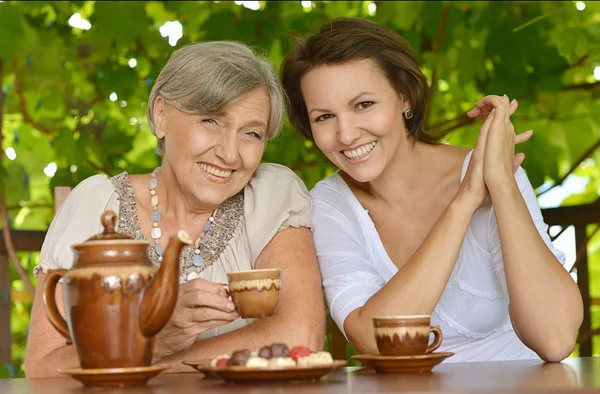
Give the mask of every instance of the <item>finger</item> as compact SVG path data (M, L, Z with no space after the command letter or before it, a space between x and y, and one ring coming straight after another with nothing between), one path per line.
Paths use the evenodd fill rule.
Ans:
M219 321L223 322L228 323L235 320L239 318L239 315L235 312L224 312L216 309L203 307L201 308L194 308L191 312L192 321L199 323L206 323L212 321Z
M517 153L515 156L514 160L513 173L517 173L516 172L523 162L525 158L525 154L523 153Z
M187 308L209 307L226 312L231 312L235 310L234 303L225 296L217 295L200 290L184 293L181 297L181 306Z
M478 156L483 157L487 141L487 137L493 120L495 116L493 109L492 113L487 117L482 126L479 132L477 145L473 154Z
M488 95L479 100L475 105L475 108L471 109L467 114L469 117L478 119L485 120L490 113L491 113L492 109L504 103L504 99L502 96L494 95Z
M218 283L223 289L226 293L228 295L230 295L230 292L229 285L225 283Z
M505 110L500 112L501 113L503 117L505 122L509 123L510 121L510 101L507 95L503 95L501 98L502 99L502 103L500 107L498 108L502 108Z
M517 135L516 134L515 143L515 144L519 144L528 140L532 137L533 133L533 130L529 130L525 132Z
M512 116L516 111L519 105L517 100L515 99L513 99L510 104L510 109L509 114Z
M485 120L490 113L493 107L493 106L487 104L481 100L475 104L475 107L468 112L467 115L472 118L476 118L481 120Z
M196 278L186 282L179 286L182 293L193 292L191 291L202 290L216 295L220 295L226 297L227 293L222 286L216 283L200 278Z
M508 103L503 100L497 104L499 105L494 106L494 119L490 127L490 130L494 129L498 127L507 128L507 122L510 123L510 120L508 116Z

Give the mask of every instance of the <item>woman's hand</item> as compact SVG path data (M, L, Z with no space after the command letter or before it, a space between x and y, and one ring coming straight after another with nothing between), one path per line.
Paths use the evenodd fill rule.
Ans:
M502 96L489 95L484 97L476 103L475 108L471 109L467 114L469 118L476 118L485 121L493 112L495 107L494 103L499 104L498 99L504 100L504 104L508 101L508 97L506 95ZM525 156L523 153L514 154L514 145L519 144L528 140L532 135L534 131L530 130L519 135L516 135L514 131L514 127L510 121L510 117L515 113L518 107L518 101L514 98L509 104L508 122L514 136L513 151L514 160L513 163L513 175L524 160Z
M487 116L480 130L477 144L471 156L466 174L459 187L455 200L460 201L465 203L467 208L470 212L474 212L481 206L485 204L488 199L488 194L483 175L485 156L486 142L493 116Z
M505 159L509 156L507 151L509 144L510 136L512 132L512 149L510 155L510 162L513 166L508 166L504 160L504 169L511 168L510 173L511 178L526 157L523 153L514 154L514 145L528 140L532 134L531 130L517 136L514 132L514 128L509 118L518 109L518 101L508 102L508 96L495 96L491 95L485 97L476 103L476 107L467 113L469 117L484 120L484 123L481 127L477 145L472 155L467 172L457 195L466 200L469 207L475 210L489 202L486 174L493 173L498 170L498 156L502 154L497 152L498 143L503 146ZM488 157L488 137L495 129L493 147L496 152ZM503 121L501 125L495 110L498 105L503 105ZM504 136L505 140L499 142L499 136ZM503 131L497 132L503 127ZM487 165L492 162L496 163Z
M196 278L180 285L177 303L174 311L168 323L157 336L154 360L158 360L166 356L180 352L190 347L201 333L209 329L227 324L239 318L234 305L229 298L224 286L200 278Z
M485 152L484 173L485 184L488 188L514 181L514 173L525 158L523 153L514 154L514 145L528 140L534 134L531 130L519 135L515 134L514 127L510 120L516 100L509 102L508 96L504 96L486 96L478 103L476 109L471 111L476 113L479 108L480 116L484 113L486 108L492 108L489 117L493 117L488 134Z

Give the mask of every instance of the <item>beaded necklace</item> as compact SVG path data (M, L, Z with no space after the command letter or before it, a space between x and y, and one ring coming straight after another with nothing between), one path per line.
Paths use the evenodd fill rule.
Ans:
M159 262L162 262L163 256L163 251L160 245L160 239L162 235L162 232L159 226L161 215L158 209L159 199L156 193L156 189L158 182L156 176L162 168L158 167L151 173L151 177L148 183L148 188L150 191L151 199L150 203L151 207L150 217L153 227L150 233L151 237L154 242L153 246L158 256ZM194 244L195 248L192 260L193 265L199 268L203 267L205 263L200 250L201 242L205 235L212 228L218 208L217 208L209 218L203 229L202 233L199 235Z

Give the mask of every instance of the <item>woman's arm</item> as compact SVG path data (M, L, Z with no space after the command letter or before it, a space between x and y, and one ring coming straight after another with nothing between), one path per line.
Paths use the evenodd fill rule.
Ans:
M74 346L66 344L66 341L50 323L45 313L43 302L43 298L46 276L41 270L38 276L36 289L30 321L25 360L25 373L28 378L54 377L59 376L57 368L74 368L79 367L79 361ZM64 316L62 285L59 283L57 287L56 296L56 303L62 316Z
M531 205L532 213L537 216L536 221L543 221L534 193L530 186L523 196L514 178L510 183L490 187L490 192L494 206L508 291L510 298L510 315L515 331L524 344L533 350L545 361L556 362L568 357L574 348L577 332L583 320L583 305L581 295L576 284L545 243L532 219L532 215L525 200Z
M289 346L307 346L313 351L322 350L325 338L325 311L321 283L311 231L306 228L295 228L291 227L276 234L260 255L256 264L256 269L275 268L282 268L282 285L279 303L273 316L263 318L243 328L208 339L197 342L184 352L158 360L158 363L170 363L172 367L166 372L178 372L190 370L180 362L184 360L192 360L209 359L221 354L245 348L257 350L263 346L278 342L285 343Z
M440 217L429 234L416 252L381 289L370 298L363 306L352 311L344 321L344 330L352 345L360 352L366 354L374 354L378 353L372 326L372 317L379 315L430 315L438 302L454 267L471 218L475 209L470 207L459 199L455 199L448 207Z
M568 273L562 266L543 240L535 223L544 222L533 191L527 179L523 196L511 170L509 160L514 154L514 130L509 120L509 103L507 97L489 96L482 100L494 106L495 119L490 132L486 149L484 178L494 206L509 296L511 300L509 310L515 331L522 341L546 361L559 361L567 357L575 346L576 333L583 319L583 306L579 289Z

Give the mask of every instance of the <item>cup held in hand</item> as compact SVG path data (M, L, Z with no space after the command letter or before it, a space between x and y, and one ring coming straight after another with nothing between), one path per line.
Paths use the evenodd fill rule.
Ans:
M374 333L378 349L381 355L388 356L410 356L427 354L433 352L441 345L442 339L442 333L439 326L430 326L430 316L426 315L418 315L416 316L399 316L373 317ZM432 344L428 346L430 333L434 333L434 340Z
M281 269L260 269L258 270L253 270L227 273L229 284L229 293L235 306L237 311L241 318L256 318L273 315L278 304L281 287Z

